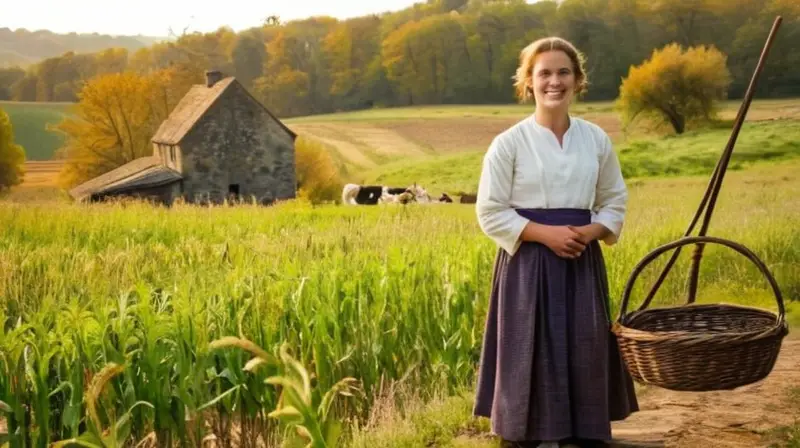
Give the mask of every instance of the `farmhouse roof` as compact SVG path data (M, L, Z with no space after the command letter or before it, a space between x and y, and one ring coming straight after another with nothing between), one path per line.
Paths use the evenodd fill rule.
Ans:
M182 179L181 174L162 164L160 158L153 156L149 156L136 159L90 180L72 189L69 193L75 200L80 201L94 194L109 194L131 189L153 187L170 183Z
M206 71L207 83L193 85L190 89L160 126L153 137L151 142L172 145L179 144L217 100L233 83L238 81L232 76L222 78L221 72L216 71ZM249 97L253 101L263 108L292 138L296 138L296 134L286 126L248 92L242 87Z

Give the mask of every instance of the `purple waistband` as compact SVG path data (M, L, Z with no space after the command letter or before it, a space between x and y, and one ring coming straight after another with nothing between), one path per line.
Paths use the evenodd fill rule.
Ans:
M568 225L579 226L586 225L591 223L591 212L587 209L561 208L546 209L536 208L517 208L516 211L519 215L537 223L547 225Z

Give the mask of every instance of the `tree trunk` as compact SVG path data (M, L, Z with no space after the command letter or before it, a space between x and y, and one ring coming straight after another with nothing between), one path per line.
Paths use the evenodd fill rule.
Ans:
M682 134L685 130L685 118L676 113L672 113L674 114L670 114L669 119L673 127L677 134Z
M664 106L659 108L661 111L667 118L677 134L682 134L685 130L685 118L676 111L669 107Z

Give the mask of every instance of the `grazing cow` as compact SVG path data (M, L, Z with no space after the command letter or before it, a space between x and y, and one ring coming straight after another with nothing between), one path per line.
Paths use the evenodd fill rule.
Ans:
M450 199L450 196L443 192L438 201L440 202L447 203L452 203L453 201L451 197Z
M425 203L434 202L425 189L415 184L408 187L366 186L354 184L346 184L343 189L342 194L342 203L348 205L372 205L380 203L397 203L406 204L410 202L416 202Z
M383 188L382 186L361 186L356 197L356 203L360 204L371 205L377 204L382 194Z
M397 195L393 198L393 202L396 202L402 204L407 204L411 202L415 202L418 200L417 199L414 195L414 194L409 191L406 191L402 193L398 195Z
M384 193L392 195L398 195L403 193L409 190L407 187L385 187L384 189Z
M360 188L358 185L349 183L343 187L342 196L342 203L348 205L355 205L355 198Z
M406 204L416 200L415 196L409 188L389 187L384 187L382 193L380 200L381 203L397 203Z
M472 204L476 203L477 196L473 194L462 194L460 197L460 203L465 204Z
M378 203L382 195L383 190L383 186L362 186L354 184L346 184L343 189L342 198L343 204L354 205L373 205Z
M432 202L431 198L425 189L415 184L407 189L408 191L414 195L416 202L427 203Z

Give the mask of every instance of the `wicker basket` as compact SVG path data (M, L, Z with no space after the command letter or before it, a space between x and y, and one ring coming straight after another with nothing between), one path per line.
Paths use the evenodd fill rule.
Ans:
M628 370L635 381L677 391L701 391L728 390L756 382L766 377L774 367L783 339L788 333L782 296L776 282L762 261L753 252L741 245L718 237L695 236L686 237L659 247L646 256L634 269L624 291L619 317L612 327ZM778 314L755 308L727 304L705 305L692 305L646 310L641 308L630 314L626 313L629 298L634 282L646 265L664 252L694 243L716 243L732 248L752 261L769 281L778 303Z

